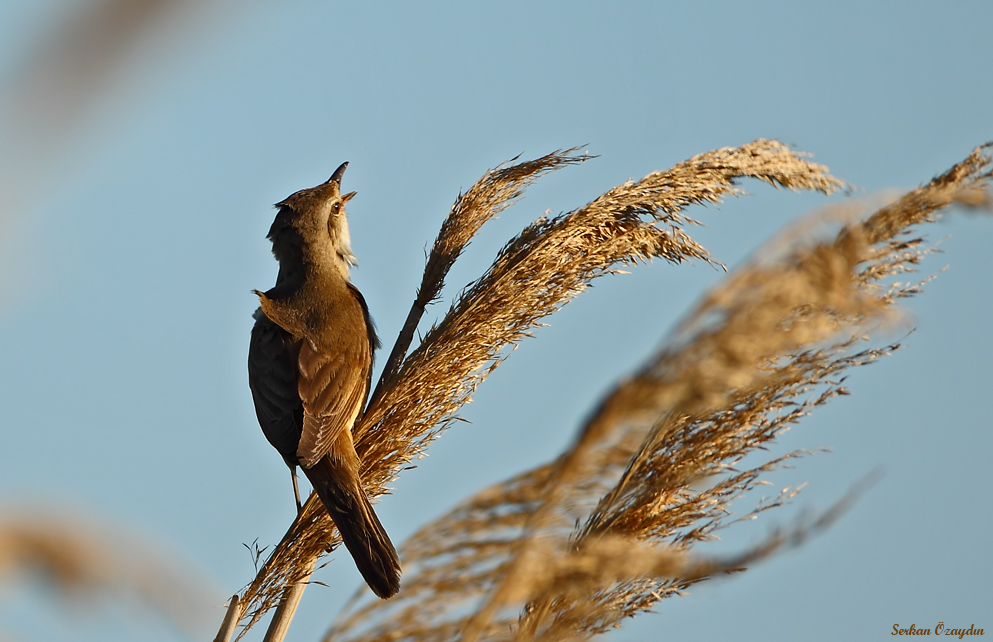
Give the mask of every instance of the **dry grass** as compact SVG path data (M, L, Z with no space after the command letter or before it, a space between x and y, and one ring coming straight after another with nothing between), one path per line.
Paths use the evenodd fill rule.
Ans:
M592 637L710 575L734 570L796 542L836 517L837 509L785 536L778 534L733 560L712 560L690 554L694 545L712 538L715 531L784 503L798 491L793 488L733 519L729 504L762 483L762 475L801 453L795 453L740 471L735 466L813 409L844 393L844 372L894 351L898 344L864 347L865 334L893 320L896 300L920 291L919 284L883 283L888 278L912 270L926 250L912 227L933 220L952 203L990 207L988 145L934 180L859 221L849 222L828 241L817 242L795 235L768 257L742 268L706 296L659 353L606 397L569 450L555 461L485 491L417 533L401 550L406 571L405 588L395 600L359 607L339 620L328 640L571 639Z
M120 533L92 527L78 520L32 513L16 517L9 515L0 520L0 581L21 586L39 580L65 598L92 606L97 597L135 598L192 637L201 632L211 616L210 601L206 583L172 556L153 550L139 539L122 537Z
M460 408L511 347L548 315L567 303L594 278L633 263L660 257L675 264L692 258L714 263L708 253L688 236L684 228L693 222L681 213L689 205L719 202L724 196L740 194L735 181L748 177L781 187L832 192L845 186L819 166L775 141L760 140L738 148L726 148L702 154L667 170L615 187L582 208L554 218L536 220L500 251L490 269L458 297L444 319L428 331L418 347L403 360L394 377L388 373L357 431L357 448L365 463L364 478L371 496L379 496L402 468L407 467L433 438L455 421ZM541 173L584 159L569 150L489 172L455 204L434 247L416 307L436 296L448 267L478 228ZM314 559L338 541L326 514L312 498L242 596L249 627L278 602L285 587L308 577Z
M15 69L9 86L0 97L0 114L19 126L16 132L20 153L51 151L53 145L61 145L90 114L91 109L105 99L135 56L158 32L179 26L191 27L196 19L206 17L204 9L213 2L192 2L188 0L93 0L66 7ZM189 35L182 29L177 34Z
M405 324L387 362L376 389L370 399L370 408L376 405L385 389L395 387L401 363L409 347L417 326L427 306L438 300L448 272L468 245L472 238L485 223L510 206L522 195L525 189L543 174L588 159L586 155L576 156L577 147L563 151L559 151L531 161L515 164L516 158L503 166L489 171L464 194L460 194L444 222L427 260L420 286Z

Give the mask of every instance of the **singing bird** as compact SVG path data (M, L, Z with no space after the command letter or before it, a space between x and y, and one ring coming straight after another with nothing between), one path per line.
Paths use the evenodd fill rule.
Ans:
M367 584L380 598L387 599L399 591L400 567L398 555L362 487L359 476L360 462L353 444L352 429L364 408L370 388L373 353L379 345L365 300L349 279L349 268L357 263L351 247L344 205L357 193L341 194L340 187L347 161L323 184L297 192L276 205L278 212L268 234L279 269L275 286L264 293L256 290L260 303L251 335L248 364L249 380L258 419L266 438L280 453L291 471L299 508L295 470L299 464L322 501Z

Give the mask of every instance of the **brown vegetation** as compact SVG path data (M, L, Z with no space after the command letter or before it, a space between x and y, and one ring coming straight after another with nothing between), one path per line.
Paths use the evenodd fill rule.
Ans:
M888 283L886 278L912 270L926 250L912 226L934 220L948 205L989 206L990 159L987 145L924 186L860 219L852 206L835 212L841 228L827 240L811 240L809 233L792 233L710 291L678 327L663 349L606 396L570 448L556 460L481 493L421 530L403 547L404 589L395 599L361 608L342 619L327 637L354 640L533 639L552 640L590 637L707 576L732 570L800 540L835 517L837 510L727 561L691 556L693 545L712 537L714 531L783 503L795 488L732 521L728 505L762 482L762 476L799 452L741 471L734 466L814 408L843 393L843 372L894 351L899 345L866 346L866 334L893 321L895 301L919 291L919 284ZM492 170L456 201L429 256L421 289L374 398L356 432L368 492L375 497L456 418L461 407L517 341L601 275L647 259L716 261L686 233L685 207L740 193L735 181L751 177L779 187L830 192L845 187L825 169L774 141L759 140L744 146L713 151L617 187L570 213L533 222L499 252L491 268L457 298L448 313L402 361L424 307L439 295L447 271L480 226L509 204L540 174L585 159L571 150ZM285 589L307 579L317 559L338 544L329 520L313 497L238 601L248 628L281 600Z
M124 537L118 529L98 528L81 519L68 517L63 509L58 515L44 515L34 511L5 516L0 521L0 581L24 587L29 579L39 579L63 597L89 605L101 598L134 598L193 636L210 618L211 606L205 580L174 556L154 549L138 537Z

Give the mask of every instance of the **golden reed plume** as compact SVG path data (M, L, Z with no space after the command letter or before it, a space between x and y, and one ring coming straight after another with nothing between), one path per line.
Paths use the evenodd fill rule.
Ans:
M813 409L844 393L843 372L894 351L899 345L864 345L863 336L892 322L896 300L919 291L919 285L887 284L887 277L911 270L927 250L911 228L934 219L950 204L989 205L990 160L986 146L934 180L864 218L854 217L855 205L833 212L837 230L828 240L812 240L807 233L792 233L715 287L679 325L662 349L604 397L569 449L554 461L481 492L419 532L400 549L406 580L398 597L344 614L327 637L334 640L567 639L592 637L705 577L734 570L796 543L832 521L848 502L732 558L720 560L691 555L692 546L732 523L782 504L798 491L792 488L733 521L727 506L762 482L762 475L801 453L793 453L742 471L733 467ZM540 174L587 159L572 149L491 170L455 202L432 249L414 305L355 437L366 491L374 498L444 430L457 420L459 410L514 344L598 277L658 257L673 263L694 259L720 265L688 235L684 208L742 194L736 182L749 177L780 187L829 193L847 187L825 169L776 141L759 140L744 146L712 151L612 189L583 207L532 223L501 250L488 270L457 297L449 310L410 353L407 349L425 307L437 298L449 269L476 231L497 212L510 206ZM237 602L248 628L310 576L317 559L339 543L330 523L313 496Z

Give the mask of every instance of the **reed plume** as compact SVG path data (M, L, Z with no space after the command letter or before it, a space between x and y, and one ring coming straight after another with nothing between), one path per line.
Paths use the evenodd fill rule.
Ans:
M807 524L773 535L754 548L726 560L693 555L693 547L727 526L785 503L800 489L790 488L735 518L729 505L762 483L763 474L804 453L798 451L740 471L737 465L814 409L845 393L845 372L896 351L900 344L866 345L868 335L893 323L897 300L921 291L919 283L892 282L892 278L910 272L928 250L913 226L935 220L952 204L989 207L990 156L988 144L932 181L857 221L849 215L839 231L823 242L795 234L734 273L705 296L656 355L608 394L580 431L572 447L555 460L481 492L413 536L402 548L408 587L393 601L362 606L340 617L326 639L358 641L480 639L557 640L590 638L709 576L738 570L804 538L834 520L849 500Z
M62 597L89 603L103 597L122 598L126 596L134 598L192 637L197 636L210 616L210 592L201 576L175 558L159 551L137 538L129 537L66 516L64 511L47 515L33 511L29 513L5 513L0 519L0 582L23 586L26 579L40 579Z
M634 263L661 258L674 264L693 259L720 265L684 231L694 222L682 213L690 205L720 202L725 196L742 194L736 183L743 178L753 178L778 187L831 193L846 186L823 168L776 141L759 140L747 145L700 154L671 168L613 188L583 207L553 218L539 218L499 251L490 269L459 295L444 318L428 330L420 344L395 366L388 364L375 396L355 432L357 450L363 461L363 479L370 497L380 496L399 472L417 458L430 441L457 420L459 409L470 400L474 390L507 355L507 349L584 289L595 278ZM513 201L540 174L586 159L573 149L488 171L452 208L433 247L416 301L393 354L404 355L422 309L437 295L449 267L482 224ZM256 577L240 597L247 628L278 603L285 589L307 579L317 558L338 543L331 524L312 496Z

